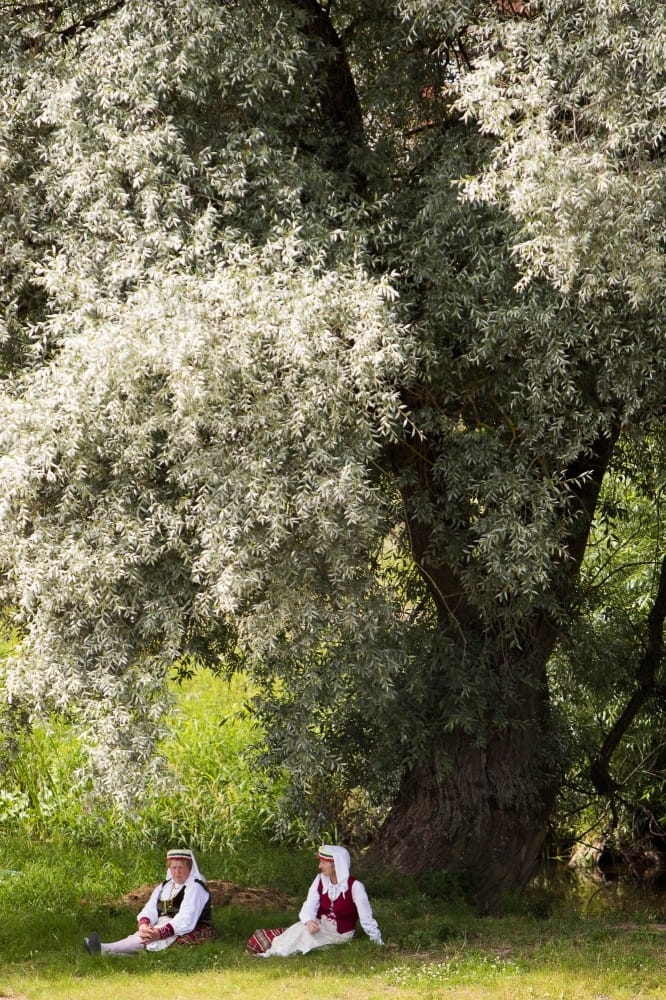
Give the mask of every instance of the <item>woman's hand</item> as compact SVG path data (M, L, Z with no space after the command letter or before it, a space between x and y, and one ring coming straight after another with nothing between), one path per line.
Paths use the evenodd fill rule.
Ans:
M159 929L153 925L142 923L138 929L139 936L144 944L148 944L155 941L159 940Z
M310 933L315 934L320 931L320 926L317 920L308 920L305 925L307 929Z

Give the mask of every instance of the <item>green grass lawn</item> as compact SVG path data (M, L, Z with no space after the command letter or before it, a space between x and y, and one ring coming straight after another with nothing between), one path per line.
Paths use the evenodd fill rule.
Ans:
M363 1000L390 997L450 997L470 1000L548 998L555 1000L662 1000L666 995L663 932L644 927L631 928L594 921L582 923L546 921L530 927L524 918L468 925L458 938L420 953L389 946L380 950L359 939L344 947L285 960L263 960L244 954L241 940L222 935L218 943L200 946L187 953L182 950L133 958L90 958L78 942L61 940L54 932L29 955L16 961L3 954L0 995L16 998L119 1000L198 1000L211 997L236 997L252 1000L272 996L294 1000Z
M666 1000L666 980L664 912L660 898L610 896L585 907L561 896L532 906L529 895L504 918L480 918L441 893L389 879L365 879L387 943L383 949L372 945L362 933L350 944L285 960L256 958L244 952L244 942L256 927L293 921L296 912L221 907L214 913L219 939L213 943L126 958L88 956L82 937L95 928L105 940L122 936L134 928L134 912L117 902L122 893L161 876L159 851L130 863L123 856L64 845L5 845L5 855L15 873L8 871L0 879L0 900L4 916L0 924L0 998L35 1000L205 1000L220 997L247 1000L376 1000L438 997L471 1000ZM266 886L273 866L275 886L302 895L314 867L310 851L298 856L276 850L272 862L266 848L257 860ZM210 856L199 859L203 871L212 878L229 878L247 885L260 885L248 859Z

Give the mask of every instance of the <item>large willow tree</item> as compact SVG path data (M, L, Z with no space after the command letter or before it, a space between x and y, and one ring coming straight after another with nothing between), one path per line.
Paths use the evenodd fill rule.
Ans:
M558 787L558 735L550 710L546 667L572 599L601 485L620 435L643 432L662 415L664 393L665 7L650 3L378 0L119 0L112 2L0 3L0 214L3 387L0 417L0 551L6 604L21 645L6 670L7 695L25 708L63 710L90 732L104 788L146 766L164 702L165 681L174 664L231 662L240 654L262 686L271 750L305 787L336 778L395 796L374 844L375 855L397 870L449 869L473 871L484 907L524 884L534 870Z

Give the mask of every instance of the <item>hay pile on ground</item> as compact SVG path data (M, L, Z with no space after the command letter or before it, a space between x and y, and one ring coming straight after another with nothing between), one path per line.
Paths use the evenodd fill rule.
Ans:
M291 910L295 908L296 901L293 897L274 889L266 887L242 887L230 882L220 880L210 879L207 883L213 906L218 907L231 905L243 908L258 910ZM130 891L122 897L122 904L133 909L143 908L155 886L154 882Z

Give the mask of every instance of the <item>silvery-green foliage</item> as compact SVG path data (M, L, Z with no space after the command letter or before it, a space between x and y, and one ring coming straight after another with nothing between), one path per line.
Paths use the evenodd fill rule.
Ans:
M526 275L545 275L559 287L574 290L587 297L622 291L634 305L644 304L660 293L664 278L664 142L666 134L666 11L663 5L637 0L596 0L592 3L548 2L525 6L523 17L506 18L476 34L479 55L472 72L462 82L462 104L499 143L490 166L468 187L471 195L501 200L522 224L516 247L527 267Z
M78 711L101 740L100 766L109 781L134 774L150 753L150 735L164 703L164 679L170 666L200 635L215 631L221 649L232 640L268 660L277 635L293 629L293 649L338 607L340 629L349 633L362 603L370 632L381 627L368 602L370 554L387 513L375 465L382 441L395 435L406 419L395 386L409 367L409 346L390 312L391 284L362 274L364 251L326 174L306 151L320 132L313 55L289 14L256 4L147 3L122 5L112 17L63 44L64 20L33 47L38 25L4 25L14 50L3 61L2 187L15 207L3 222L3 293L9 319L4 337L27 335L33 339L33 370L9 383L2 404L2 565L7 568L5 592L26 635L6 677L9 693L33 705ZM45 299L49 307L30 310L27 289Z
M128 296L114 316L80 311L76 331L58 330L58 358L26 376L16 396L3 398L0 520L5 528L0 552L26 633L19 657L7 674L11 696L64 709L82 702L89 722L105 723L105 761L111 738L120 756L142 731L127 714L145 708L151 723L160 709L165 670L188 648L188 635L209 630L211 621L240 620L239 641L269 660L283 630L293 630L292 651L318 631L337 607L342 633L356 629L361 613L368 620L365 638L382 628L368 601L373 579L358 560L379 534L386 507L371 467L382 440L400 430L404 417L392 383L406 362L380 287L352 274L272 273L249 263L223 266L207 278L163 275L160 287L147 286ZM392 663L366 656L366 670L389 676Z
M504 17L486 5L342 0L329 6L355 86L343 119L327 84L331 53L306 22L310 4L241 0L151 0L106 6L87 2L54 9L18 3L0 23L0 217L0 292L6 375L0 409L0 565L24 640L6 675L11 697L68 711L99 738L99 762L110 788L147 761L165 699L165 678L178 657L241 653L280 704L273 732L279 755L304 776L337 767L355 739L380 767L419 757L438 732L457 725L472 733L499 701L484 638L510 649L535 610L556 620L562 609L553 576L567 559L575 462L603 435L653 415L663 398L662 318L657 245L660 107L654 91L635 96L645 111L632 134L613 57L597 64L578 38L625 21L609 7L546 6L534 19ZM449 567L463 585L476 628L460 647L456 633L433 638L433 610L395 582L414 570L398 490L411 497L410 519L431 534L420 570ZM660 84L648 9L638 5L640 32L625 43L646 54L654 88ZM612 193L602 217L585 193L602 179ZM429 463L427 481L414 483L416 453ZM632 203L625 188L631 175L645 180ZM460 121L457 100L483 123ZM461 200L463 178L479 177ZM604 254L616 269L608 282Z

